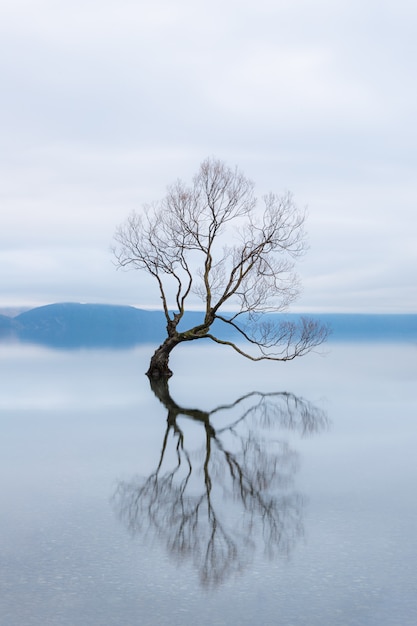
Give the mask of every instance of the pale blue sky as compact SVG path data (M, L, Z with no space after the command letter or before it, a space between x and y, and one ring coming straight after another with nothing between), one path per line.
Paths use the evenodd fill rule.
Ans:
M239 167L256 182L259 192L292 190L298 204L309 208L310 251L298 268L305 288L295 311L417 312L417 153L417 37L417 6L413 0L246 0L134 0L3 0L0 6L0 74L2 93L0 100L0 306L45 304L60 301L106 302L150 306L159 304L157 294L140 274L115 272L109 251L115 227L134 209L163 196L166 185L178 177L189 179L205 157L213 155Z

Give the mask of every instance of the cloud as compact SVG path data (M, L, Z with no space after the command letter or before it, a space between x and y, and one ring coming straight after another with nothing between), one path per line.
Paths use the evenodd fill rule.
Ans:
M0 153L0 239L2 300L84 300L145 303L147 296L157 303L148 282L137 275L114 273L108 252L115 227L132 209L163 196L166 185L178 177L189 179L207 155L215 155L241 167L257 183L259 192L292 190L299 205L308 205L311 249L300 269L306 285L300 306L307 308L387 309L412 310L416 301L415 261L416 143L415 111L417 102L415 75L417 6L411 0L354 2L268 0L219 2L151 0L87 0L68 3L58 0L6 0L0 6L0 130L3 144Z

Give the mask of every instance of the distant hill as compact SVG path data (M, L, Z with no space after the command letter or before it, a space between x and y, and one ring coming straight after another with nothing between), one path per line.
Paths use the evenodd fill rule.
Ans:
M22 313L12 318L0 314L0 339L34 343L59 348L101 347L106 348L126 348L145 343L161 343L166 335L166 322L162 311L150 311L128 306L99 304L58 303L35 308ZM417 315L382 315L325 314L309 316L328 324L333 329L329 341L394 341L417 342ZM180 328L197 324L202 321L203 312L188 312ZM236 339L236 332L221 324L214 331L221 334L222 339L232 338ZM282 315L284 319L297 320L298 315ZM281 314L269 316L276 320Z
M142 310L133 307L99 304L58 303L44 306L29 310L13 318L13 327L18 338L23 341L44 344L59 347L127 347L146 342L154 343L162 340L164 336L165 324L165 319L162 313Z
M329 338L330 341L394 341L417 342L417 314L322 314L324 315L311 316L319 319L324 323L328 323L332 329L332 333Z
M0 337L3 335L8 334L11 332L12 326L12 321L10 317L3 315L0 314Z

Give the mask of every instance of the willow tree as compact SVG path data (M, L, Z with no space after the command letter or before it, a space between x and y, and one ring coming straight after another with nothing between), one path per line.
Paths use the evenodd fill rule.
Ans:
M267 194L259 202L254 194L254 184L236 168L232 169L220 160L208 158L201 165L190 186L179 180L168 187L166 195L160 202L144 207L142 213L134 212L116 229L114 253L118 267L142 270L152 276L158 287L166 320L167 337L152 356L147 374L152 378L172 376L168 360L173 349L181 343L204 338L230 347L244 357L256 361L262 360L285 361L307 354L326 339L328 329L316 321L302 317L297 323L270 313L284 312L299 294L299 280L294 271L295 262L306 250L305 226L305 212L298 209L289 193L283 195ZM196 296L202 300L201 322L185 330L180 328L190 300ZM221 331L222 324L232 333Z

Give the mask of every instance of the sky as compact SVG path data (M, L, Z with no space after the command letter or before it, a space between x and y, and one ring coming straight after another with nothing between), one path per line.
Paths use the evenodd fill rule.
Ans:
M0 8L0 306L34 306L63 301L127 304L144 307L158 306L159 297L148 277L137 272L116 271L110 251L115 228L135 209L164 197L167 185L179 178L189 181L207 156L214 156L240 169L255 182L257 194L292 192L297 205L308 209L309 251L297 267L304 289L292 311L314 312L417 313L417 68L417 5L414 0L84 0L3 0Z

